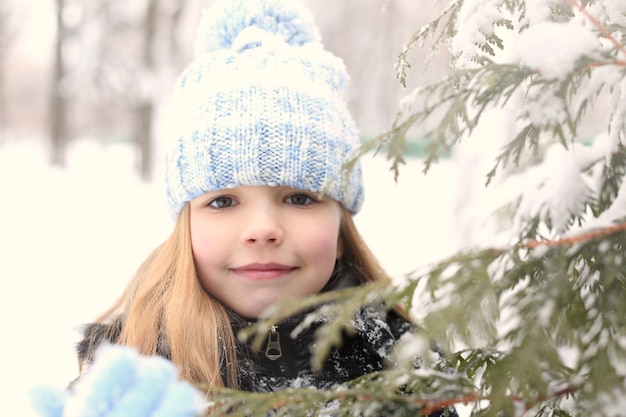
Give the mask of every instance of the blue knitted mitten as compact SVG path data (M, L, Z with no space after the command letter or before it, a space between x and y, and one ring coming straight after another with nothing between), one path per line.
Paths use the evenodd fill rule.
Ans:
M176 367L164 358L154 356L148 357L139 355L135 350L125 347L108 345L99 348L92 366L71 389L63 390L42 386L31 391L31 402L35 410L43 417L195 417L206 409L207 403L201 393L189 383L178 380Z

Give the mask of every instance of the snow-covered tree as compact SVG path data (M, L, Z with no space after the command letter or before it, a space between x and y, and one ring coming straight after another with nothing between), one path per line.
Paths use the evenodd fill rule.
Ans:
M465 404L469 413L478 416L622 416L626 407L626 283L624 259L626 236L625 130L626 108L626 3L621 0L451 0L436 18L415 33L397 60L397 77L404 84L413 48L428 47L434 57L441 49L452 56L450 73L434 83L418 87L405 97L391 129L363 146L363 152L375 149L388 154L395 175L401 175L403 152L411 132L419 132L428 142L425 172L444 150L453 150L463 176L459 223L466 246L438 264L421 266L412 274L396 279L393 286L374 285L322 295L309 302L327 302L325 313L336 317L321 329L318 354L321 359L342 329L361 305L382 301L388 306L400 304L421 323L414 333L400 341L392 369L370 375L334 391L290 390L273 394L246 394L224 390L215 407L239 415L263 416L271 409L278 415L425 415L444 406ZM281 317L306 308L309 303L284 304L259 327L262 335ZM430 354L434 344L444 352L440 357Z

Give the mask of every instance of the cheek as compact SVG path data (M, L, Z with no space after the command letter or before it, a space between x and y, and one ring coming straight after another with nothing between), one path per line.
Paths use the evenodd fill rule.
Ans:
M339 255L338 240L338 229L325 227L327 228L313 228L306 233L302 234L301 241L311 257L319 259L324 259L334 264L334 262Z
M198 222L191 222L190 237L193 257L196 268L201 274L204 269L209 267L213 264L219 261L220 255L224 248L223 237L218 233L221 229L214 226L204 225Z
M191 241L191 246L194 262L197 268L200 266L207 256L207 254L211 254L214 253L209 241L203 239L196 235L192 234Z

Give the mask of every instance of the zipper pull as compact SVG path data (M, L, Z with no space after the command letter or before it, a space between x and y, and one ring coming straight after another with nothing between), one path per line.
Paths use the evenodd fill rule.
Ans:
M265 352L265 356L270 360L274 361L282 357L282 351L280 343L280 336L277 330L277 326L275 324L271 329L268 336L268 341Z

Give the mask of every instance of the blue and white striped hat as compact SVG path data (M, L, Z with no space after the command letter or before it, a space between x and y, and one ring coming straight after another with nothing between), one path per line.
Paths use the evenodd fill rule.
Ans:
M171 103L171 121L167 138L170 142L165 159L167 200L172 214L177 215L185 203L205 192L249 185L287 186L326 194L355 214L360 208L364 198L361 167L357 164L347 177L341 170L342 164L348 160L359 145L358 132L344 100L349 76L341 60L323 48L319 31L309 10L295 0L219 0L210 8L204 11L197 34L194 59L177 81Z

